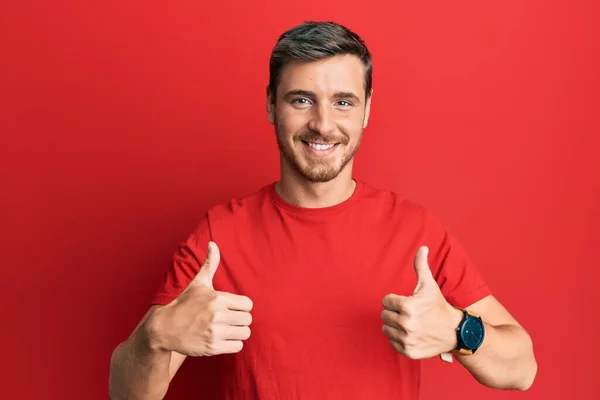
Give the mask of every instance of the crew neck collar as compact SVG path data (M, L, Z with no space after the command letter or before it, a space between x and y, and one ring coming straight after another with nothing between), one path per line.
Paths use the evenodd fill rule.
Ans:
M298 215L313 216L320 216L334 214L342 211L354 205L360 198L363 192L364 184L361 180L355 179L354 180L356 184L355 188L351 196L347 199L337 204L328 207L310 208L300 207L289 202L279 195L275 187L276 182L269 185L268 190L271 200L279 207L287 211Z

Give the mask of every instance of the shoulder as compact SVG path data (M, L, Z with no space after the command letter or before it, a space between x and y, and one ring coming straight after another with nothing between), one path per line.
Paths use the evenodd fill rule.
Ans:
M372 209L372 211L380 211L389 217L395 216L405 218L412 218L423 221L432 218L432 214L427 210L425 206L412 199L400 192L395 190L378 187L370 183L362 181L363 189L361 200L361 205L366 208Z
M427 206L395 190L378 188L371 184L367 183L363 183L363 195L361 199L361 203L362 213L368 215L367 219L376 219L376 222L381 226L389 227L395 231L403 234L411 234L423 238L429 238L435 241L441 241L446 240L449 233L447 228L439 217L434 214Z
M265 206L264 203L270 199L269 193L270 185L265 185L248 194L241 195L219 203L214 204L203 211L201 217L196 222L194 227L184 243L186 247L193 248L200 252L204 251L208 242L217 238L221 239L224 237L223 233L229 233L226 237L237 230L243 230L247 227L253 224L252 218L259 213L255 212Z
M259 210L270 200L270 192L273 184L267 184L249 193L238 196L212 206L206 211L206 218L210 224L225 224L230 221L252 217Z

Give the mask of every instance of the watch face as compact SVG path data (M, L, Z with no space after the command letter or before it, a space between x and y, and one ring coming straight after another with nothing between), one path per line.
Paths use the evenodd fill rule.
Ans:
M462 340L465 346L469 349L473 350L477 349L480 345L483 339L484 334L482 322L477 318L468 318L463 325L461 335Z

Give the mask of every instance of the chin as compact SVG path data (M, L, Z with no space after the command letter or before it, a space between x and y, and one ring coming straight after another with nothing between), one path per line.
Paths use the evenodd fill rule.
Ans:
M333 162L328 165L311 166L303 164L296 162L295 165L300 174L306 179L311 182L316 183L323 183L331 181L335 179L339 175L343 168Z
M310 173L302 172L302 175L309 181L313 183L323 183L328 182L336 178L339 174L338 172L330 173Z
M304 153L304 149L298 149L291 145L286 145L278 141L281 154L291 168L296 170L297 174L306 181L313 183L324 183L329 182L337 178L342 171L352 159L344 154L333 154L321 159L311 157ZM336 151L343 150L341 148Z

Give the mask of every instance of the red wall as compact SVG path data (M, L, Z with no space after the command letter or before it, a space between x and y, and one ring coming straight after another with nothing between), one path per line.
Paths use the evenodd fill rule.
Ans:
M488 399L599 399L600 394L592 373L597 372L598 293L593 284L598 265L600 178L598 134L600 130L598 24L598 3L578 1L410 1L328 2L211 2L193 1L157 2L128 1L6 2L0 6L0 209L2 301L2 399L106 399L109 355L142 316L177 243L185 238L207 206L244 194L278 178L277 151L272 129L267 123L263 101L269 52L280 32L306 19L335 19L362 33L375 56L373 115L357 160L356 175L379 186L400 191L430 208L465 243L496 294L533 335L539 364L538 380L528 394L496 392L479 386L456 364L426 361L423 399L483 398ZM195 392L193 362L187 362L174 382L170 397Z

